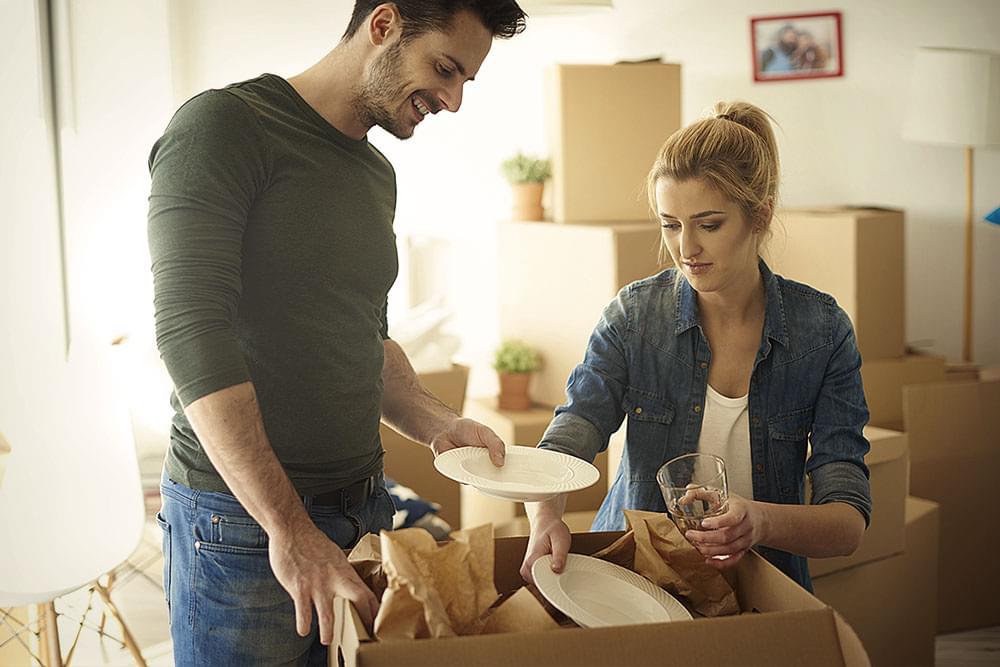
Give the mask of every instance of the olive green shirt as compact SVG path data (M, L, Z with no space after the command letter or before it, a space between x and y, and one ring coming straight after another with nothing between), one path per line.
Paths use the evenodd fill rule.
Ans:
M148 224L153 277L157 343L176 390L171 398L175 411L166 466L169 477L197 490L228 491L186 419L182 406L229 386L253 381L270 444L300 495L336 489L381 470L382 450L379 434L386 297L399 271L393 224L396 194L394 169L366 139L352 140L330 125L279 76L265 76L200 94L181 106L152 150L149 163L152 180Z

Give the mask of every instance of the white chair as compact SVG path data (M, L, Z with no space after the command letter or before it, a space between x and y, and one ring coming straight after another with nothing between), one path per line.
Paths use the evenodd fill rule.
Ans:
M66 364L50 363L40 369L15 368L12 375L5 372L4 381L23 379L16 392L8 384L0 395L0 425L12 447L0 493L0 608L38 605L39 660L48 665L63 666L54 601L62 595L88 586L103 599L106 611L121 623L123 642L139 665L146 665L137 646L100 579L124 562L140 543L144 527L144 505L129 416L120 397L120 383L116 383L112 349L74 350ZM23 646L33 653L29 643L19 638ZM3 622L10 625L9 617L4 613Z

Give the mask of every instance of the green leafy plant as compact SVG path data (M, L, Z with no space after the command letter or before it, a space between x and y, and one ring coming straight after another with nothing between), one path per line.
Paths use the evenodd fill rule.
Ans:
M494 357L493 368L499 372L506 373L519 373L532 372L541 368L541 361L536 350L522 341L516 340L505 340L497 349Z
M549 178L551 174L550 162L546 159L538 158L518 152L516 155L504 161L501 165L501 172L510 184L527 183L538 183L543 182Z

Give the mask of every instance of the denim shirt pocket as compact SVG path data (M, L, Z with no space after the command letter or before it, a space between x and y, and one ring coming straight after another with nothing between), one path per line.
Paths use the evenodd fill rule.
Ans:
M812 408L803 408L771 417L768 421L768 430L770 442L770 458L773 463L776 481L782 499L787 502L802 502L799 493L803 483L808 441L813 419Z
M627 423L625 456L627 461L630 482L655 482L655 475L661 465L665 462L670 426L674 419L675 409L662 395L629 386L623 398L623 405L627 418Z

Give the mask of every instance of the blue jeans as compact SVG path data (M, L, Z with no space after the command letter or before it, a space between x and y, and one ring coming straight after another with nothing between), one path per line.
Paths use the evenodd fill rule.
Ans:
M303 638L296 633L294 603L272 574L269 559L267 534L231 494L193 490L164 476L161 485L162 507L157 519L163 532L164 587L170 620L176 666L327 665L327 648L320 643L315 610L310 634ZM371 495L356 507L316 506L310 496L303 499L307 511L318 528L340 547L348 549L367 533L392 528L393 503L380 477Z

